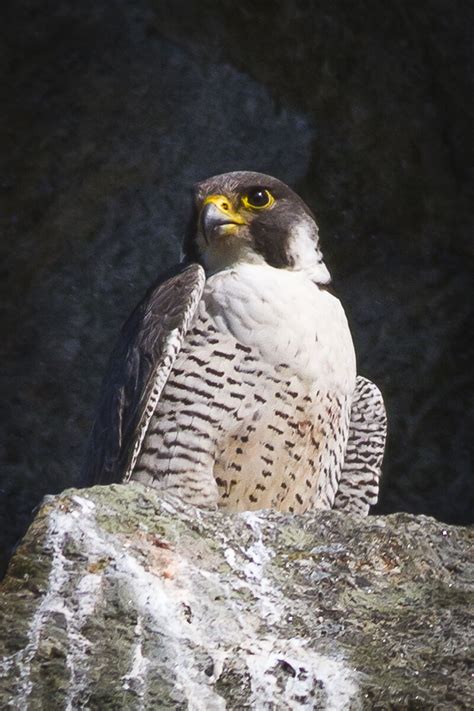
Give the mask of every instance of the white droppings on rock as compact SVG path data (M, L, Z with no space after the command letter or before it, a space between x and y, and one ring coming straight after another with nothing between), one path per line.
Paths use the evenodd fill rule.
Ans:
M283 608L281 604L280 594L273 581L268 578L265 573L265 567L276 554L264 542L259 514L254 512L247 512L240 514L255 535L255 541L244 551L248 561L242 567L243 572L247 579L251 588L258 599L262 616L270 623L276 622L283 616Z
M264 699L268 708L279 708L285 706L289 709L311 710L315 708L322 708L326 711L339 711L350 707L357 697L358 689L353 672L342 662L317 653L307 647L308 641L296 638L286 640L267 638L259 641L247 654L246 661L251 677L252 700L253 708L263 708L260 704ZM323 707L315 698L314 689L322 689L325 698Z
M43 628L52 613L60 613L66 617L67 610L65 601L61 596L61 592L64 585L68 580L68 576L64 568L65 559L62 549L64 540L70 531L74 522L71 517L66 517L63 523L61 514L55 511L51 514L45 543L45 547L50 549L52 554L52 562L47 587L47 591L40 603L33 616L27 632L28 642L24 649L14 655L11 660L18 670L19 684L17 691L16 707L21 708L27 708L29 695L32 689L32 681L30 676L31 664L38 649Z
M54 703L70 711L85 705L115 708L185 707L196 711L244 708L266 711L270 709L360 709L369 697L389 706L405 687L404 662L415 648L424 651L429 642L392 623L396 615L408 618L432 582L430 576L411 591L412 586L424 577L427 559L436 567L435 552L430 559L433 540L442 541L444 558L456 561L456 571L440 565L442 583L446 590L463 588L461 614L467 609L465 564L469 559L466 532L403 516L386 518L386 528L334 514L316 513L302 516L301 538L295 517L263 512L235 516L193 511L189 506L164 504L152 493L139 487L97 487L86 493L96 505L84 507L82 494L66 493L48 501L18 551L0 598L5 652L0 664L0 707L9 708L45 708L54 689ZM371 623L374 597L397 602L372 642L365 632ZM395 686L387 692L378 684L387 656L388 639L401 665ZM402 565L390 566L382 576L375 550L397 563L406 554L410 599L392 599L394 586L407 580ZM452 630L445 627L444 608L435 610L424 627L441 639L452 640ZM432 667L417 665L417 692L431 700ZM465 626L458 624L455 630L460 645L464 642ZM367 581L358 585L361 559ZM401 536L404 552L391 546ZM459 554L455 545L462 536L464 547ZM324 613L323 608L339 611L337 617ZM443 685L435 688L445 701ZM351 552L351 542L357 539L357 550ZM456 676L457 688L466 680ZM13 655L21 641L25 648ZM407 554L410 541L415 551Z
M148 668L150 661L147 657L143 655L143 618L139 616L134 629L136 640L133 650L130 671L126 674L122 676L122 689L127 690L131 689L136 693L139 698L143 698L145 691L145 685Z
M77 603L77 610L75 614L76 619L76 623L82 624L88 617L92 615L101 596L101 588L103 579L103 575L98 573L86 573L78 582L75 593L75 599Z
M32 618L27 634L28 642L25 648L6 661L10 667L14 665L18 671L18 684L16 706L20 708L26 708L33 684L30 675L31 666L39 648L42 636L47 637L48 622L53 614L63 615L68 640L66 658L66 666L70 675L65 705L67 711L75 708L75 700L81 696L87 682L87 655L90 642L81 632L82 626L92 614L100 597L101 575L90 573L83 574L80 570L77 579L69 567L69 562L64 553L63 549L67 541L74 541L85 547L85 540L80 538L87 531L87 553L88 557L98 546L90 546L90 535L95 525L95 520L89 517L95 508L94 503L82 497L73 496L70 500L80 509L64 511L58 508L49 514L49 523L44 545L45 549L51 551L51 566L47 582L46 593Z
M79 508L82 512L87 513L91 513L95 508L95 503L89 499L76 495L72 495L71 499Z
M236 553L235 552L232 548L225 548L224 551L224 555L225 559L229 565L232 569L236 569L237 565Z
M71 594L70 601L72 605L66 612L68 644L66 663L70 673L70 682L68 686L66 701L66 711L72 711L77 707L76 702L82 695L88 684L88 674L89 670L88 659L88 654L91 643L82 632L82 627L94 613L97 604L101 598L102 575L94 573L87 573L78 579L75 589Z
M325 696L325 711L337 711L348 706L358 695L356 676L343 662L315 652L307 647L307 640L296 638L286 639L276 635L266 635L263 640L256 630L250 635L248 629L243 647L245 662L250 674L252 694L252 707L257 709L279 707L283 704L289 709L315 709L314 688L323 688ZM254 512L246 512L238 515L244 520L255 536L254 542L243 551L246 560L239 561L234 549L225 548L225 558L232 568L243 573L247 582L246 586L257 598L261 616L270 624L275 624L283 618L287 611L288 599L279 587L266 573L266 568L276 554L264 541L260 516ZM282 691L278 670L279 665L283 668L283 676L287 677Z
M265 580L264 572L266 564L274 557L275 553L264 544L260 521L258 514L251 512L246 512L241 515L256 536L255 542L247 548L245 552L250 561L244 567L244 572L246 576L260 582Z
M110 533L99 526L96 519L97 507L79 495L69 498L76 508L58 507L51 512L46 544L52 550L52 559L47 592L34 616L28 633L29 643L15 661L20 673L20 691L15 705L26 708L32 685L30 669L52 612L64 615L67 638L66 666L69 673L65 709L73 711L84 697L90 683L89 655L91 644L84 631L98 607L107 607L106 590L110 582L137 620L130 645L128 670L118 679L124 694L131 693L146 705L152 677L167 680L173 700L193 711L224 711L227 704L214 685L228 675L248 668L252 697L252 709L268 708L283 702L288 709L313 708L300 703L323 685L328 709L342 708L358 691L343 663L308 650L305 642L296 638L288 639L278 631L277 625L288 619L288 599L267 570L276 554L264 541L260 516L256 513L239 514L251 532L253 540L241 547L229 544L222 547L221 554L233 572L207 565L190 554L186 544L158 547L141 530L126 536ZM84 557L75 568L66 556L68 548L80 550ZM174 502L162 502L163 511L175 515ZM284 689L278 672L284 664ZM202 513L197 511L194 520L202 521ZM262 623L266 629L265 638L261 636ZM297 669L294 677L285 670Z
M199 614L199 624L188 623L182 613L183 604L192 612L201 605L190 583L196 575L189 571L185 561L176 553L173 558L173 578L164 578L145 569L133 554L123 553L114 559L115 573L129 591L132 605L147 622L150 631L160 636L165 658L175 660L172 669L172 675L178 701L186 701L189 708L198 711L213 709L219 710L225 708L224 701L213 689L200 661L202 650L206 650L213 664L218 663L222 664L221 653L213 657L217 646L209 626L210 620L204 620L204 613ZM138 661L135 654L129 676L133 676ZM167 671L163 667L162 673L166 677ZM141 671L146 672L148 665Z
M53 544L59 555L66 534L86 551L89 557L107 559L114 577L125 591L133 608L137 610L142 619L146 618L151 631L162 636L166 657L178 660L173 669L176 694L187 701L190 708L200 711L206 709L224 709L225 705L221 697L215 693L196 656L200 650L205 649L212 654L212 639L205 624L191 626L183 618L181 608L184 603L191 609L195 606L194 596L187 584L189 578L186 565L178 555L173 555L170 563L172 578L160 577L159 572L149 572L134 554L132 545L98 528L93 513L94 507L83 507L80 519L71 516L71 512L54 511L54 527ZM67 610L69 647L67 663L70 673L70 682L67 708L72 709L83 691L83 679L86 667L78 674L78 662L84 657L87 645L79 632L81 626L94 611L97 595L101 588L101 575L87 574L80 578L74 591L69 597L77 602L77 610ZM124 677L125 688L131 688L140 696L146 695L146 680L149 664L142 651L142 632L140 627L140 636L132 650L130 671ZM48 600L54 598L58 605L63 584L69 579L55 558L53 563L48 586L49 591ZM222 668L222 653L218 653L215 662ZM42 616L38 627L42 627L44 620ZM78 496L74 502L80 505ZM29 670L25 667L25 677Z

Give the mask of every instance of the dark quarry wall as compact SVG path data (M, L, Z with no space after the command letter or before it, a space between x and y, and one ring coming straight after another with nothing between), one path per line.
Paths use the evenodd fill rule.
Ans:
M1 228L2 383L1 544L3 552L22 534L41 496L75 484L105 362L121 323L156 275L177 259L193 181L218 172L240 168L269 172L291 184L313 208L319 222L323 248L339 294L348 313L358 352L359 371L379 383L387 402L390 436L378 513L401 511L429 514L451 524L474 520L473 447L472 224L468 201L471 188L472 63L471 58L472 4L466 1L374 2L281 2L158 0L61 1L17 0L2 5L0 60L0 216Z

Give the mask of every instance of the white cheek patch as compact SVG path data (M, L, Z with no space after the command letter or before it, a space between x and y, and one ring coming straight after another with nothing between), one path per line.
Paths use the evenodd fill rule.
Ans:
M319 249L318 238L318 232L316 224L308 218L307 220L301 220L296 223L291 232L290 251L294 261L294 269L304 271L313 282L320 284L328 284L331 280L329 272L323 261L322 255Z

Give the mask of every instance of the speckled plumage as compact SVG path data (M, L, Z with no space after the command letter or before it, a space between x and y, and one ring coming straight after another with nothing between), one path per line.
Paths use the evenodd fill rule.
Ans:
M311 507L331 508L337 487L337 474L342 467L349 422L350 405L355 384L355 361L347 322L338 301L307 278L262 265L252 265L221 272L208 280L194 323L186 337L159 402L133 476L141 482L165 488L199 505L217 505L233 510L268 508L301 512ZM339 346L339 363L332 360L335 343ZM297 309L300 316L291 323L291 315ZM318 306L325 318L314 317Z
M197 187L195 227L187 246L187 254L200 259L208 275L195 263L152 290L126 326L114 363L115 370L106 385L90 448L88 481L136 480L177 495L196 506L218 506L232 511L271 508L299 513L311 508L341 508L365 514L377 495L385 437L385 412L380 392L372 383L356 376L355 357L349 329L341 303L326 288L330 278L319 249L317 226L308 208L288 187L272 178L252 173L234 173L209 179ZM269 206L248 205L248 200L267 200ZM112 411L112 429L106 427Z

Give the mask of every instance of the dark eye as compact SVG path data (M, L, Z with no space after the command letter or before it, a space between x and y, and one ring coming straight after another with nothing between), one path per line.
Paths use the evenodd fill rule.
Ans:
M271 206L276 201L268 190L263 188L258 187L253 189L242 198L242 201L245 207L250 207L259 209L263 208L267 208Z

